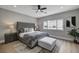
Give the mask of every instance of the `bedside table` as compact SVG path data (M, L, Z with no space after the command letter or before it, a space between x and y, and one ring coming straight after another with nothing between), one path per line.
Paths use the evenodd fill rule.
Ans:
M17 33L5 33L4 38L5 36L5 43L7 43L12 42L17 40Z

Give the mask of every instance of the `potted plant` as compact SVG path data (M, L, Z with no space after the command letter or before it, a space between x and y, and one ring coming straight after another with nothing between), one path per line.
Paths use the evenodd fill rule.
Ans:
M78 39L79 35L79 33L77 31L79 28L75 28L75 27L71 29L68 34L74 37L74 42L75 42L79 41Z

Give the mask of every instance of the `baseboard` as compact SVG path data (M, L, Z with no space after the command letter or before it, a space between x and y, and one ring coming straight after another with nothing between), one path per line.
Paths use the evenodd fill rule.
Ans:
M52 37L59 39L61 39L69 41L74 41L74 39L73 38L65 37L60 36L50 35Z

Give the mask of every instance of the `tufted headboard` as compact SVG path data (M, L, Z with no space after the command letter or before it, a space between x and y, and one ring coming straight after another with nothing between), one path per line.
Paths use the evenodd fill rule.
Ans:
M22 29L27 28L34 28L35 30L35 24L34 23L30 23L22 22L17 22L16 27L17 33L23 32L24 30Z

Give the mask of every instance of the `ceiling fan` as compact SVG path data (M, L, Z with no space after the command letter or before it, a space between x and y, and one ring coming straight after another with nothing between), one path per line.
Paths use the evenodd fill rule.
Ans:
M42 8L41 5L37 5L37 9L35 9L37 14L39 11L44 13L48 13L44 11L44 10L48 9L45 7Z

